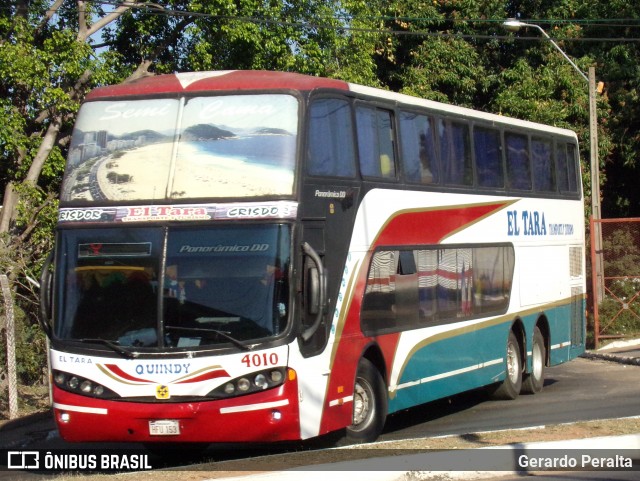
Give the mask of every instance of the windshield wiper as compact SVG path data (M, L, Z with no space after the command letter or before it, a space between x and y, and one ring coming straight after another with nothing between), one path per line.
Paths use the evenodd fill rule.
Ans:
M236 339L227 333L219 330L207 328L196 328L173 326L165 326L166 329L179 330L179 331L201 333L213 333L229 341L236 346L243 350L248 351L252 350L252 347L247 345Z
M95 338L97 339L89 338L84 338L77 341L84 343L101 344L106 346L110 348L114 351L129 359L133 359L138 357L140 353L130 351L122 347L115 342L103 339Z

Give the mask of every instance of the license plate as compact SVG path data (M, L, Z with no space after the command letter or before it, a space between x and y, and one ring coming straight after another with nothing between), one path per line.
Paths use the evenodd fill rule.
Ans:
M149 421L149 431L150 435L157 436L172 436L180 434L180 428L178 420L157 420L155 421Z

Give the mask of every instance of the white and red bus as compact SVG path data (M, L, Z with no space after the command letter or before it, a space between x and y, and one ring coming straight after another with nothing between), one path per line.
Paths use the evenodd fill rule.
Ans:
M576 135L570 131L470 110L335 80L281 72L221 71L162 75L91 91L78 114L62 189L55 250L42 276L43 326L49 338L54 413L61 436L67 441L200 442L255 442L305 439L342 429L355 441L371 441L380 434L388 414L480 386L490 386L498 397L511 398L543 389L545 367L568 361L583 352L585 343L585 263L583 206Z

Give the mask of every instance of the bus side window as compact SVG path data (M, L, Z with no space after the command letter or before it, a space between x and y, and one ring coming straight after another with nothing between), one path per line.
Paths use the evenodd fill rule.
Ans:
M364 177L371 177L395 179L396 175L392 120L391 112L387 110L358 106L356 112L357 130L361 172Z
M438 253L437 249L416 250L416 259L418 275L419 303L419 308L420 318L424 321L431 322L436 319L438 305L437 300L438 270Z
M553 155L552 143L550 139L537 138L533 138L531 143L532 145L532 160L534 184L535 190L539 192L556 192L556 182L555 169Z
M473 186L473 172L471 162L469 132L469 128L466 123L454 122L449 120L439 119L438 124L438 130L440 142L440 156L442 164L443 174L445 184L463 186L461 185Z
M575 147L571 144L566 144L562 142L558 142L556 145L556 154L557 180L559 191L565 193L573 193L577 192L577 170L575 154Z
M529 159L528 140L526 136L512 133L505 133L505 140L507 151L507 169L508 187L515 190L530 191L532 186Z
M373 256L370 267L362 303L361 321L363 332L369 333L395 329L395 315L394 308L396 275L398 268L399 258L398 251L376 251Z
M502 156L500 133L498 130L479 127L474 128L474 145L476 168L476 173L478 181L478 185L482 187L499 188L504 187L504 178Z
M346 100L324 98L315 100L310 107L308 140L309 144L308 151L308 173L312 175L340 177L355 177L355 150L351 112L349 104Z
M579 170L578 166L579 164L578 159L576 154L577 150L574 144L567 144L567 160L568 182L568 191L574 193L578 192L578 186L580 185L579 178Z
M428 116L405 112L400 112L400 139L405 177L408 182L415 183L430 184L438 182L438 167L432 119Z
M557 179L558 189L562 192L566 192L569 190L568 185L568 178L566 144L558 142L556 145L555 153L557 172Z

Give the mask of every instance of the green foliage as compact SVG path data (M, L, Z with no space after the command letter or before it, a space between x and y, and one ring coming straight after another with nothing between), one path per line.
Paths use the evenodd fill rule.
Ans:
M478 51L469 43L460 39L450 39L428 38L411 53L412 61L403 71L401 75L405 86L401 91L408 94L443 102L470 107L474 107L475 101L480 84L478 80L486 77L487 73L481 61Z
M617 228L603 237L603 248L604 274L606 278L607 297L599 304L600 329L602 334L627 336L640 333L640 268L640 246L638 242L637 225L632 223L624 227Z
M15 344L16 372L19 383L29 385L42 382L47 377L47 366L46 362L47 348L45 335L38 325L31 322L19 307L14 309L15 319ZM6 338L4 328L1 333L2 337L0 341L0 366L6 366L6 345L5 340ZM6 395L6 391L0 394L2 396Z
M636 224L632 223L627 227L621 227L616 229L608 235L603 235L603 250L606 254L604 269L607 277L621 278L627 276L631 273L635 275L640 275L640 246L637 241L638 237Z
M608 297L599 305L600 335L609 335L625 337L636 336L640 333L640 301L636 298L640 292L640 279L623 281L616 281L612 287L614 290L617 298Z

